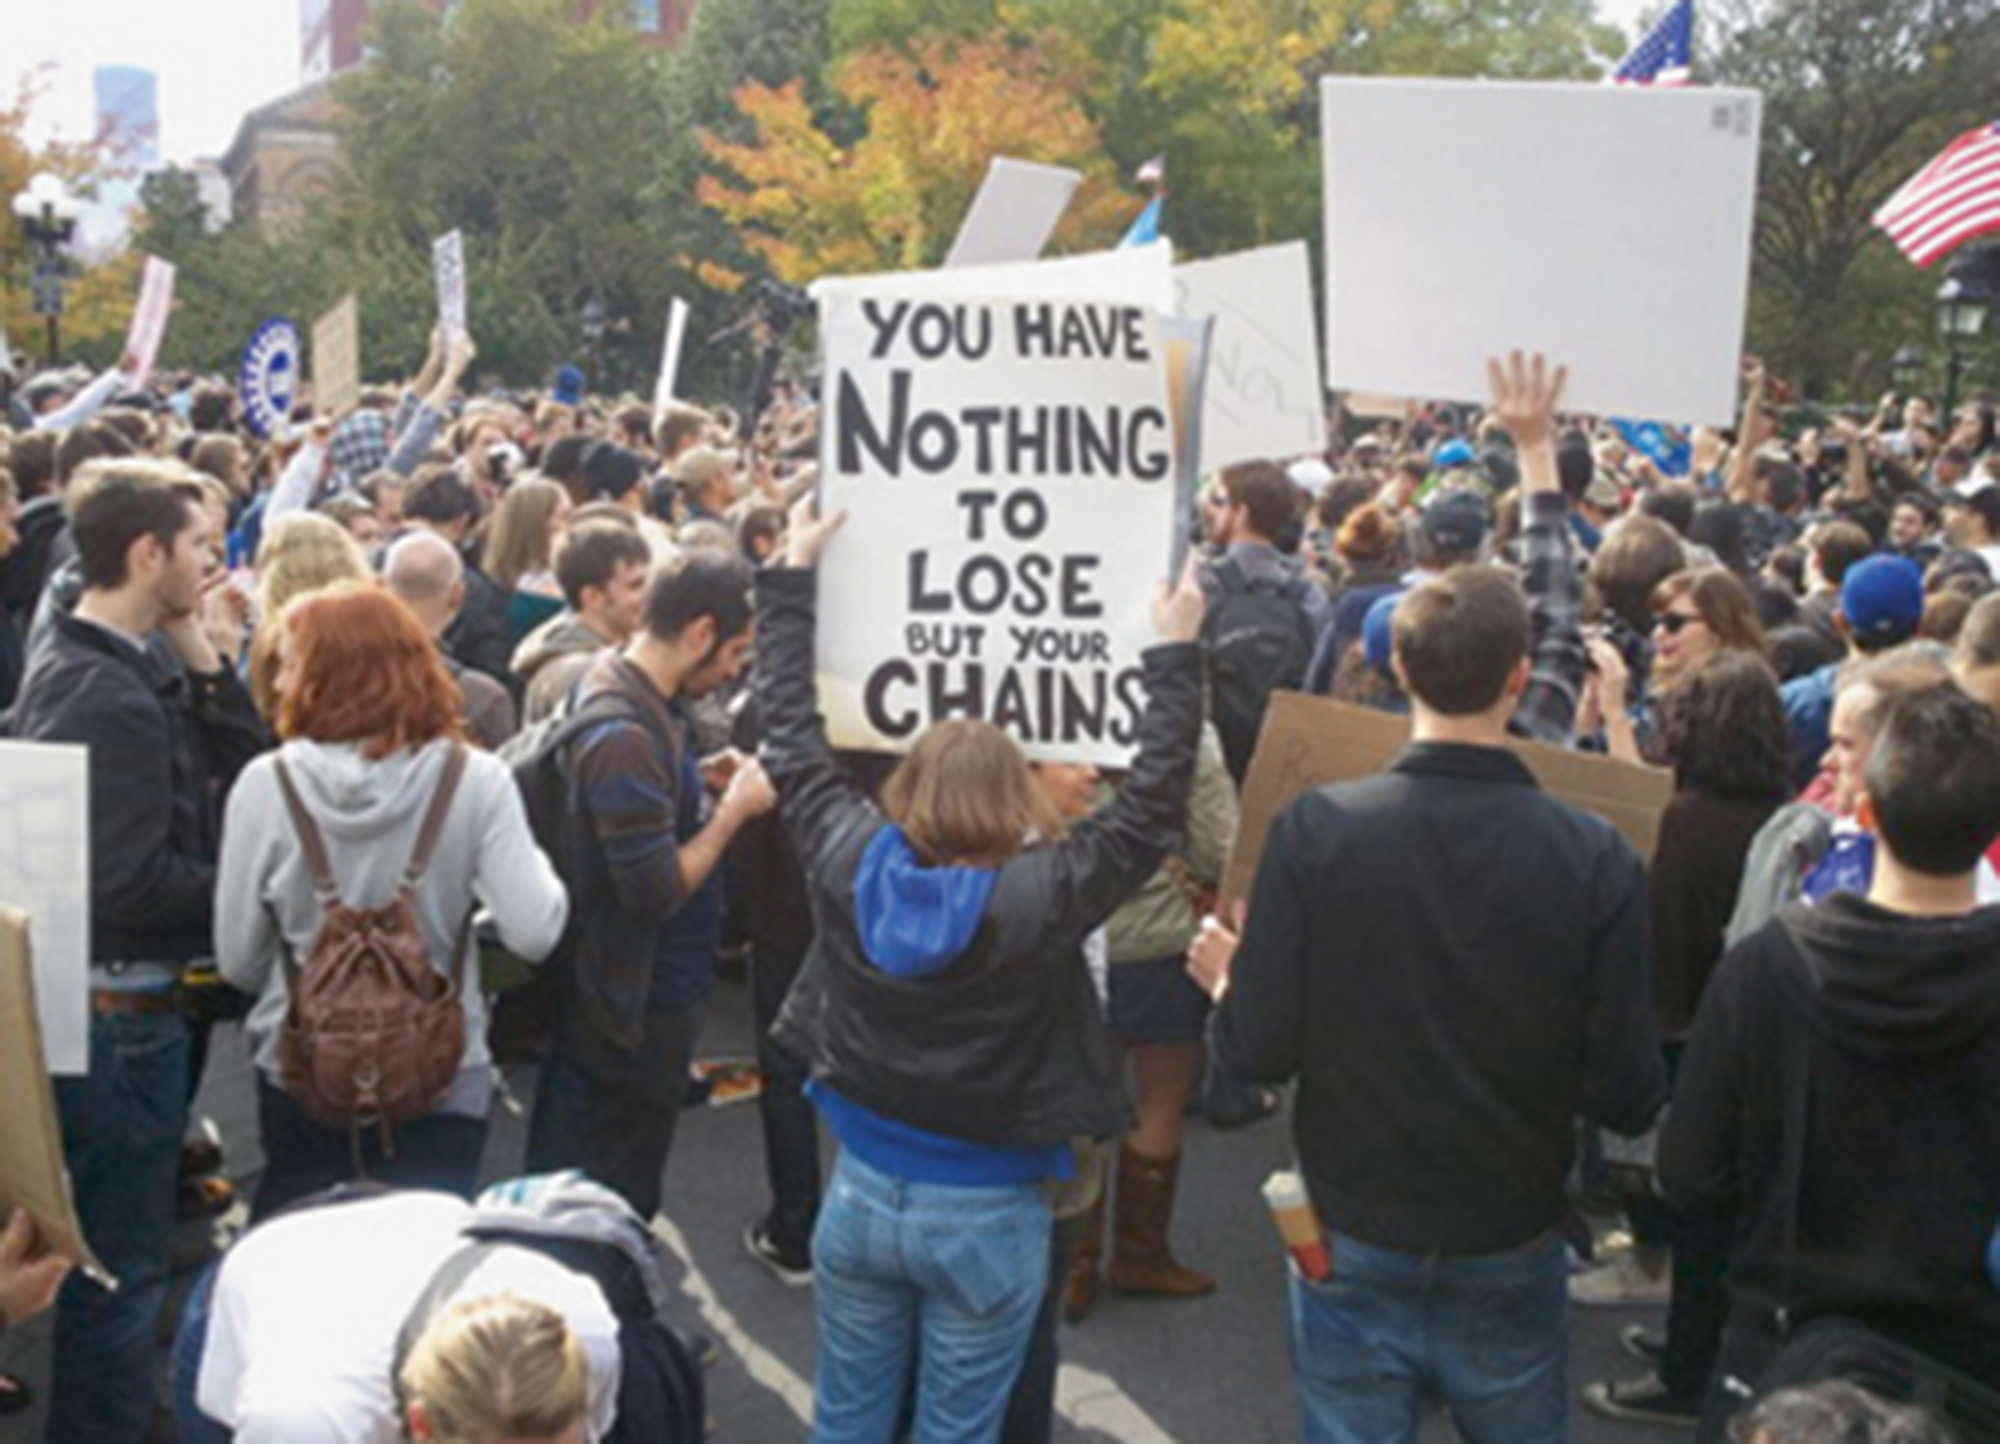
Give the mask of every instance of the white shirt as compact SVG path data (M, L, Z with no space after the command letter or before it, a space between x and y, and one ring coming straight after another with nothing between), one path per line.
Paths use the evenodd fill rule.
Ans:
M234 1431L238 1444L401 1444L391 1372L398 1335L437 1271L464 1243L459 1232L473 1211L462 1200L444 1193L413 1192L317 1208L252 1229L225 1257L216 1281L196 1394L201 1411ZM544 1304L560 1313L583 1344L591 1378L588 1440L602 1439L615 1420L619 1374L618 1323L594 1282L529 1249L506 1248L483 1261L453 1298L475 1298L503 1292Z

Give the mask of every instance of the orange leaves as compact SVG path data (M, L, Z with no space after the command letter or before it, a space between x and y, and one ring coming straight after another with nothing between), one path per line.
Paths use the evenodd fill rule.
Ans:
M1117 189L1094 124L1074 99L1075 88L1048 61L1045 50L996 40L918 43L908 54L882 49L859 52L840 63L832 78L836 94L865 119L865 130L851 146L840 145L811 112L799 81L775 88L749 83L735 93L736 104L756 128L753 142L735 145L704 133L703 145L713 171L698 184L697 199L732 226L781 280L802 285L821 275L930 266L942 259L993 155L1080 168L1087 178L1057 237L1058 246L1109 244L1135 205Z

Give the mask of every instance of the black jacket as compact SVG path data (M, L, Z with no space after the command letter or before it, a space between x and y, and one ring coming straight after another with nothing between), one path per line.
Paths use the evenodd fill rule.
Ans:
M2000 1379L2000 1292L1986 1274L1986 1251L2000 1221L2000 907L1953 919L1896 916L1851 895L1835 894L1815 908L1790 907L1724 957L1708 989L1679 1072L1674 1106L1662 1134L1657 1164L1668 1197L1686 1207L1722 1210L1739 1220L1739 1244L1731 1269L1732 1330L1771 1337L1774 1307L1788 1302L1795 1326L1822 1314L1855 1317L1986 1380ZM1783 1197L1779 1185L1787 1039L1803 1033L1808 1065L1808 1126L1792 1290L1784 1298Z
M477 567L468 563L463 574L465 593L461 609L441 637L447 652L460 663L493 678L504 686L519 700L521 681L510 669L513 646L505 593Z
M31 741L84 744L89 752L91 936L92 962L184 962L211 956L213 899L223 797L242 767L270 744L245 687L228 668L212 677L191 677L152 648L142 649L84 620L58 612L50 634L30 659L13 720L16 737Z
M1646 889L1639 859L1611 826L1541 792L1527 766L1501 748L1421 743L1407 748L1383 774L1306 793L1277 816L1261 860L1229 991L1212 1024L1212 1041L1226 1065L1258 1081L1301 1077L1294 1132L1310 1192L1327 1226L1382 1247L1481 1255L1521 1246L1559 1223L1577 1116L1629 1135L1646 1129L1665 1098L1646 944Z
M764 571L757 576L758 638L755 677L765 728L763 758L780 792L785 821L808 878L818 932L774 1035L837 1093L887 1118L957 1140L994 1146L1034 1146L1121 1133L1131 1122L1081 944L1152 873L1176 842L1191 785L1201 711L1201 659L1195 644L1157 646L1145 654L1148 701L1132 771L1113 803L1073 826L1057 844L1031 847L1001 867L972 944L955 960L923 976L892 977L869 962L858 936L854 879L867 845L887 823L841 771L828 748L814 698L814 576L796 571Z

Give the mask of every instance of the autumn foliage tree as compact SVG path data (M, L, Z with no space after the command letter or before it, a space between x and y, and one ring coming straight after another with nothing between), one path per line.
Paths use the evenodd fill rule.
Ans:
M957 42L939 39L902 51L871 48L836 63L831 88L864 122L859 138L844 144L816 118L799 79L776 86L748 83L737 90L736 103L754 126L754 139L739 144L708 133L702 140L713 169L697 185L701 203L737 229L749 247L779 279L798 285L824 274L923 268L939 263L946 251L994 155L1075 167L1086 177L1053 242L1056 250L1109 244L1140 203L1117 187L1095 123L1074 98L1075 87L1044 51L993 40Z

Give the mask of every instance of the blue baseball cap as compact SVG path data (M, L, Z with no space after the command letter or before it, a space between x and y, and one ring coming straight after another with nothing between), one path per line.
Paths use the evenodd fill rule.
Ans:
M1840 610L1849 635L1866 650L1880 650L1897 645L1915 635L1924 615L1923 574L1914 563L1901 557L1877 554L1848 569L1840 588Z

